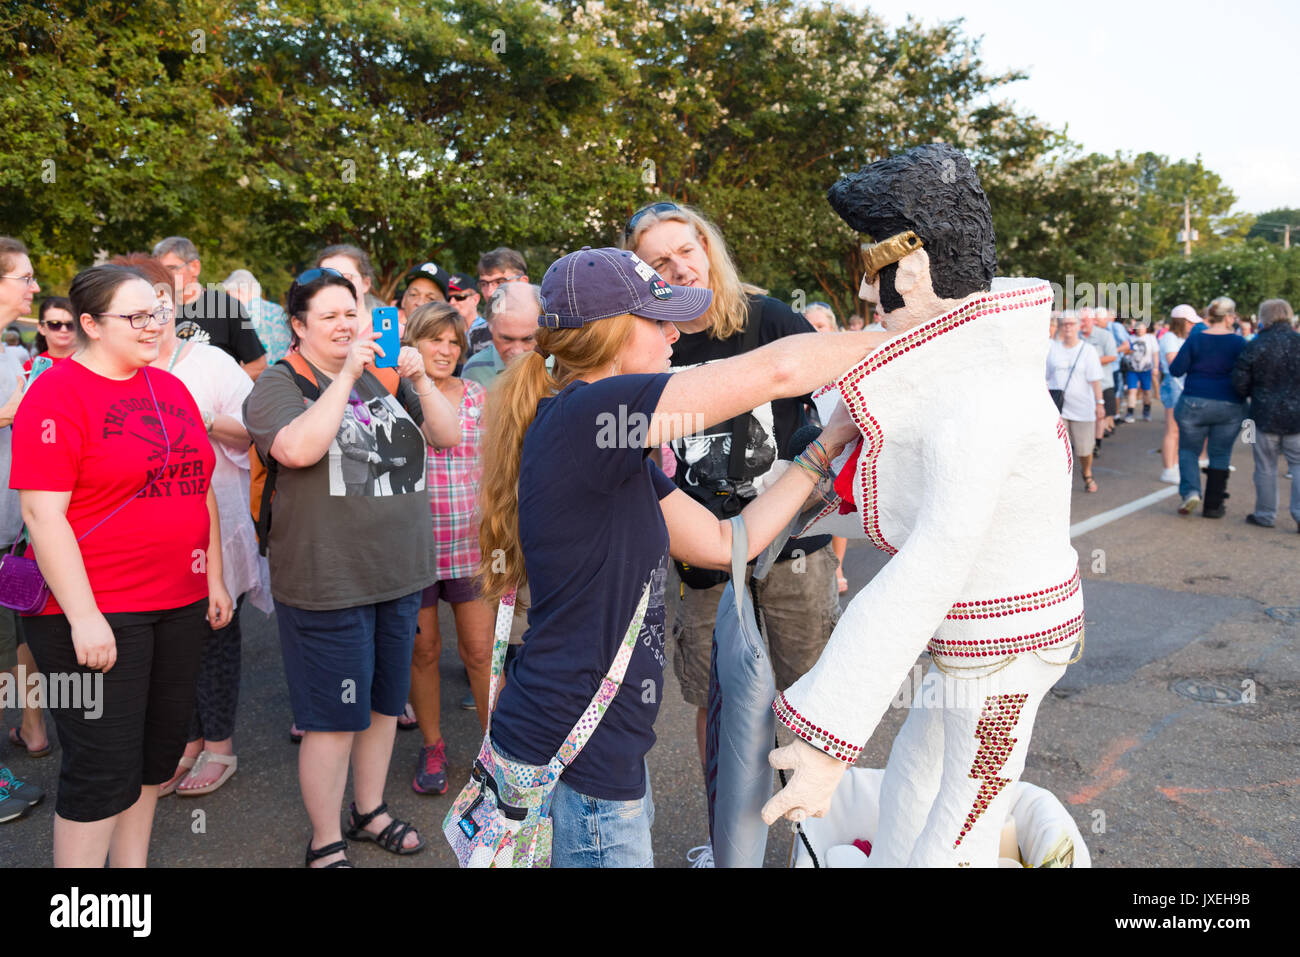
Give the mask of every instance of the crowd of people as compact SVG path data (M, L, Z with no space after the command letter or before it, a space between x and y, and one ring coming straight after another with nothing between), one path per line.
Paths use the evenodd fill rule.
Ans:
M752 558L783 531L854 431L811 396L889 337L879 322L857 315L842 324L826 302L797 311L741 279L719 228L693 208L660 201L629 218L619 248L575 251L533 280L522 254L504 246L481 255L475 276L418 262L386 303L367 253L356 245L326 245L294 280L283 305L267 300L253 272L238 268L221 283L202 284L199 250L179 235L78 272L65 296L39 302L35 355L10 342L0 358L0 545L36 558L50 593L45 605L21 615L0 607L0 670L103 675L103 714L51 708L62 757L55 811L56 866L144 865L157 800L214 793L238 771L235 743L244 607L276 616L309 835L307 866L349 866L348 841L370 841L397 855L419 853L427 837L389 809L384 790L399 726L420 730L411 789L427 796L449 791L442 723L440 602L448 603L473 708L499 762L532 768L551 761L636 622L640 639L599 731L567 767L550 803L557 866L650 865L653 804L646 762L668 657L695 716L702 775L714 615L731 566L730 519L744 512ZM1086 492L1098 490L1090 466L1113 429L1165 407L1164 481L1179 482L1184 515L1201 505L1201 464L1207 468L1203 515L1222 515L1230 450L1249 400L1257 431L1255 525L1275 523L1278 456L1300 465L1300 335L1285 301L1264 302L1254 340L1229 299L1217 299L1202 313L1181 305L1156 329L1094 309L1055 316L1047 372ZM750 586L769 644L778 689L789 687L817 661L840 615L845 540L818 535L788 540L768 575ZM30 315L40 284L23 243L0 237L0 328ZM0 822L18 820L43 799L40 789L0 767ZM34 758L53 750L41 708L26 707L8 742ZM652 423L639 437L610 446L591 430L603 409ZM515 608L499 697L492 656L498 599L514 595ZM395 309L401 348L390 355L375 328ZM708 844L691 850L692 864L711 866ZM815 443L797 438L804 426L822 429ZM1300 496L1292 484L1291 514L1300 524ZM342 808L350 767L354 801Z
M1104 441L1120 424L1142 421L1152 422L1153 398L1158 395L1165 418L1160 481L1179 486L1181 515L1225 516L1232 446L1239 434L1253 447L1256 502L1244 521L1255 526L1273 527L1277 517L1279 460L1286 458L1289 478L1300 460L1300 339L1292 306L1283 298L1262 301L1254 318L1239 317L1233 299L1221 295L1199 312L1190 304L1175 305L1167 319L1153 325L1140 318L1127 323L1105 308L1068 310L1053 314L1046 377L1065 424L1085 493L1098 491L1091 467ZM1292 483L1290 513L1300 531L1300 484Z

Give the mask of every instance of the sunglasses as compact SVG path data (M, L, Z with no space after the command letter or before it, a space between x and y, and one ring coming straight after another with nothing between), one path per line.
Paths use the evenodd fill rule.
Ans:
M471 292L462 292L458 293L454 293L449 296L449 300L455 302L465 301L477 293Z
M314 281L324 275L331 275L347 279L341 272L336 269L325 267L311 269L303 272L296 277L296 283L303 285Z
M362 424L368 426L371 422L371 416L365 401L361 399L357 392L353 390L350 395L348 402L352 409L354 418Z
M656 213L677 211L681 208L673 202L661 201L644 207L634 213L627 223L625 229L625 238L630 238L639 220L649 213Z
M40 320L38 324L42 328L48 329L54 331L61 331L65 330L70 331L74 329L74 323L71 321L52 321Z

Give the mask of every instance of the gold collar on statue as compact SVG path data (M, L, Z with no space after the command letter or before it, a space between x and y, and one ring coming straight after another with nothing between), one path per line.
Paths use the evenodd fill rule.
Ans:
M909 253L923 248L923 241L910 229L862 249L862 258L866 273L866 283L873 283L880 270L886 266L897 262Z

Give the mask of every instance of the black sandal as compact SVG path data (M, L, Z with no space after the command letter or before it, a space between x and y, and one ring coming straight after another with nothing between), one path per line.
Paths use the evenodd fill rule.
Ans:
M306 852L305 864L309 869L314 861L341 852L346 853L347 847L346 842L341 840L327 845L318 849L313 849L310 839ZM325 869L341 867L354 868L353 864L345 858L326 865L319 869Z
M421 836L418 844L412 847L403 846L405 838L408 833L416 832L412 824L395 818L377 835L363 829L375 818L387 810L387 805L384 801L373 811L364 815L358 813L355 803L350 805L350 827L344 832L348 839L359 841L372 841L389 852L403 856L417 853L425 847L425 840Z

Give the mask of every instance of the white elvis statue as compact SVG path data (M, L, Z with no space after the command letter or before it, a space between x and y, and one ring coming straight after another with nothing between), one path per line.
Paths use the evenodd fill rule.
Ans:
M878 303L890 339L833 384L864 439L836 465L835 500L812 521L817 531L865 537L894 557L849 604L815 667L773 702L779 720L800 739L771 753L772 766L795 770L790 782L762 809L766 822L824 815L846 768L852 765L921 653L928 651L933 664L892 747L880 792L879 821L868 866L997 866L999 839L1025 759L1038 704L1082 646L1084 617L1077 556L1068 539L1072 459L1066 432L1044 382L1052 290L1036 279L994 279L995 251L989 204L965 155L945 144L930 144L870 165L832 186L830 204L850 225L880 241L864 250L863 298Z

